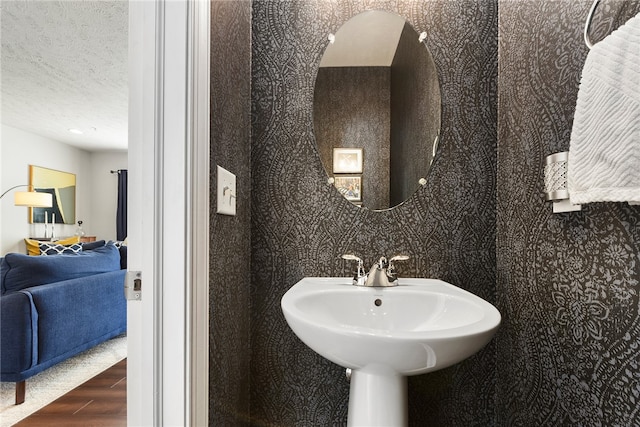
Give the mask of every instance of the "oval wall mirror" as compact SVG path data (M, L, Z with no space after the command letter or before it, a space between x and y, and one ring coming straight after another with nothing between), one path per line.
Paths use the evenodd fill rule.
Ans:
M314 128L319 153L330 183L349 201L373 210L388 209L404 202L426 181L429 168L436 151L440 131L441 111L441 98L437 73L433 59L421 36L401 16L383 11L366 11L348 20L334 35L329 35L329 43L322 58L315 83L313 112Z

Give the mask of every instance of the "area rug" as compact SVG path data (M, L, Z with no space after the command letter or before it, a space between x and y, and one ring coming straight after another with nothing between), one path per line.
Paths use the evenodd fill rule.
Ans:
M25 402L20 405L15 405L15 383L0 383L0 427L9 427L45 406L76 387L125 358L127 350L126 335L110 340L56 365L26 380L26 393Z

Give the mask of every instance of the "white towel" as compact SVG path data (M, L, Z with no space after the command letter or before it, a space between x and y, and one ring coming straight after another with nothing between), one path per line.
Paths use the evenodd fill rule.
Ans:
M575 204L595 202L615 202L619 201L640 202L640 13L603 40L594 44L587 57L581 79L571 137L568 164L568 187L571 203Z

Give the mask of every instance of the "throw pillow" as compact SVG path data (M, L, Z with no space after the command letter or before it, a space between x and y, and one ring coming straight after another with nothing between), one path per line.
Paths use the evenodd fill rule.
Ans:
M120 255L120 263L121 269L127 269L127 247L126 245L122 245L119 249Z
M41 242L37 240L30 239L24 238L27 250L27 254L33 256L40 255L40 250L39 245ZM70 245L75 243L79 243L79 236L73 236L71 237L55 241L55 243L63 245Z
M82 251L83 247L80 243L76 243L71 245L63 245L55 243L47 242L40 242L39 249L40 247L40 255L47 256L51 255L70 254L76 254Z

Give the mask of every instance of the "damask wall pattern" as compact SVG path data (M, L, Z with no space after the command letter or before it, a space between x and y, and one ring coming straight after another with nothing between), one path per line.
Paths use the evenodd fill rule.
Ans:
M304 276L350 276L352 267L338 256L351 251L363 257L368 266L383 254L407 253L413 258L400 266L400 275L440 278L477 294L490 301L495 301L495 192L497 121L497 3L483 0L385 0L297 1L254 0L252 12L251 282L251 360L250 383L251 426L345 426L349 390L343 369L309 350L289 329L280 310L280 297ZM404 204L392 210L376 212L353 206L328 185L315 144L312 118L314 81L329 33L333 33L352 16L369 9L387 10L405 17L419 33L424 30L440 76L443 102L441 147L428 178L429 182ZM410 378L410 424L418 426L428 425L461 426L495 424L495 346L492 342L482 352L462 363L440 372Z
M391 139L394 149L390 158L391 170L391 203L386 206L396 206L412 194L431 162L433 149L424 149L434 142L438 134L440 119L440 93L435 65L431 59L429 51L420 43L415 30L405 23L391 67Z
M210 182L211 194L210 233L210 287L209 418L210 426L244 425L249 417L250 300L250 178L250 124L251 120L250 67L250 15L251 5L250 0L211 1L211 133ZM216 164L236 174L236 217L215 214L216 195Z
M640 207L631 207L625 203L601 203L585 205L581 212L553 214L543 195L543 166L545 156L568 148L580 75L588 50L581 35L592 0L568 1L533 1L499 0L499 110L497 197L497 284L498 306L505 319L497 337L497 424L503 426L635 426L640 425L640 326L639 301ZM598 41L640 11L640 1L600 1L591 29L591 40Z
M319 154L327 171L333 175L333 147L363 148L363 157L362 188L362 201L365 206L376 208L389 207L389 173L390 129L390 69L386 67L323 67L318 70L315 87L313 108L314 134L318 143Z

